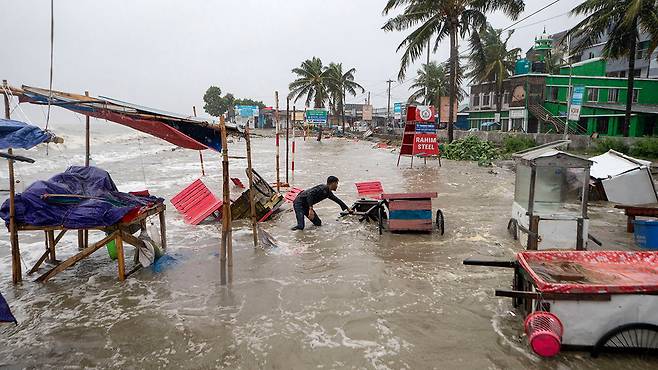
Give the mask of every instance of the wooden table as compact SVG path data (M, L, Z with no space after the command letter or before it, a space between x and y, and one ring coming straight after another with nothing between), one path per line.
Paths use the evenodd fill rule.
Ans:
M615 208L624 210L627 217L627 232L632 233L634 232L634 221L637 216L658 218L658 204L654 204L634 205L616 205Z
M122 222L109 226L101 226L78 229L72 229L61 226L47 226L17 225L17 232L24 231L44 231L46 250L27 274L32 274L37 271L42 263L47 259L55 266L35 280L45 282L60 272L72 266L79 261L87 257L114 239L118 257L118 278L121 282L129 275L138 270L138 267L126 274L125 263L125 256L123 246L124 242L137 247L144 242L132 235L135 228L145 227L147 218L155 215L159 216L162 249L166 249L166 231L165 214L166 206L162 204L157 204L146 210L129 222ZM80 252L63 261L57 261L56 256L56 247L66 232L72 230L85 233L91 230L103 231L108 235L90 246L86 238L78 238ZM59 232L55 237L55 231Z

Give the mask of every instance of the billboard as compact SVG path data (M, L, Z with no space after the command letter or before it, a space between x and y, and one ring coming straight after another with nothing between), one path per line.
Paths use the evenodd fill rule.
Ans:
M362 109L362 119L365 121L372 121L373 117L373 109L372 105L364 105Z
M237 112L237 115L244 118L258 117L259 115L259 108L256 106L252 106L236 105L235 108L235 112Z
M568 120L574 121L578 121L580 119L581 109L584 94L585 90L585 86L579 85L573 87L573 91L572 94L570 107L569 109Z
M323 108L318 108L314 109L310 109L305 112L305 118L306 122L314 124L326 124L328 120L328 110Z
M450 99L447 95L440 97L440 101L439 118L441 123L449 123ZM453 118L453 122L457 122L458 104L457 99L454 102Z
M394 103L393 111L395 119L400 120L402 117L403 103L399 102L398 103Z

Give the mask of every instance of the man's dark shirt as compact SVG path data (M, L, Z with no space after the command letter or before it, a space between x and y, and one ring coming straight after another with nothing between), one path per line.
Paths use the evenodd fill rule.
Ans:
M307 206L311 207L319 202L328 198L336 203L340 206L343 211L349 208L346 204L333 194L333 193L326 184L321 184L308 189L301 192L296 199L296 203L298 201Z

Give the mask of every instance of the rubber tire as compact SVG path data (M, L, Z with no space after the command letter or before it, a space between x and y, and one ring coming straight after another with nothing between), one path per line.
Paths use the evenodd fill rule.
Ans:
M602 350L607 342L618 334L625 332L629 332L632 330L643 330L652 331L658 333L658 326L653 324L645 323L631 323L619 326L609 331L601 337L593 347L591 352L591 356L596 358L601 353L605 353Z
M508 225L507 227L508 231L513 238L514 240L518 240L518 229L517 225L518 223L516 219L512 218L511 218L508 223Z
M441 210L439 208L436 213L436 224L437 228L442 236L444 235L445 229L445 225L444 216Z

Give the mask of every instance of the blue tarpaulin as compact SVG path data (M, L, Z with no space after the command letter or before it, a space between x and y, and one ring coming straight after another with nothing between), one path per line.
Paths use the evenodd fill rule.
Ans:
M0 292L0 322L6 322L17 323L17 322L10 309L6 301Z
M128 212L145 206L163 202L163 199L151 196L141 196L119 192L108 172L96 167L72 166L62 173L56 175L46 181L37 181L32 184L22 193L16 195L15 200L16 221L20 224L24 224L36 226L62 226L72 229L114 225L122 219ZM7 199L0 209L0 216L8 225L9 219L9 203ZM44 194L58 195L55 197L44 197Z
M52 135L36 126L29 125L23 122L12 120L0 119L0 149L16 148L29 149L50 139Z

